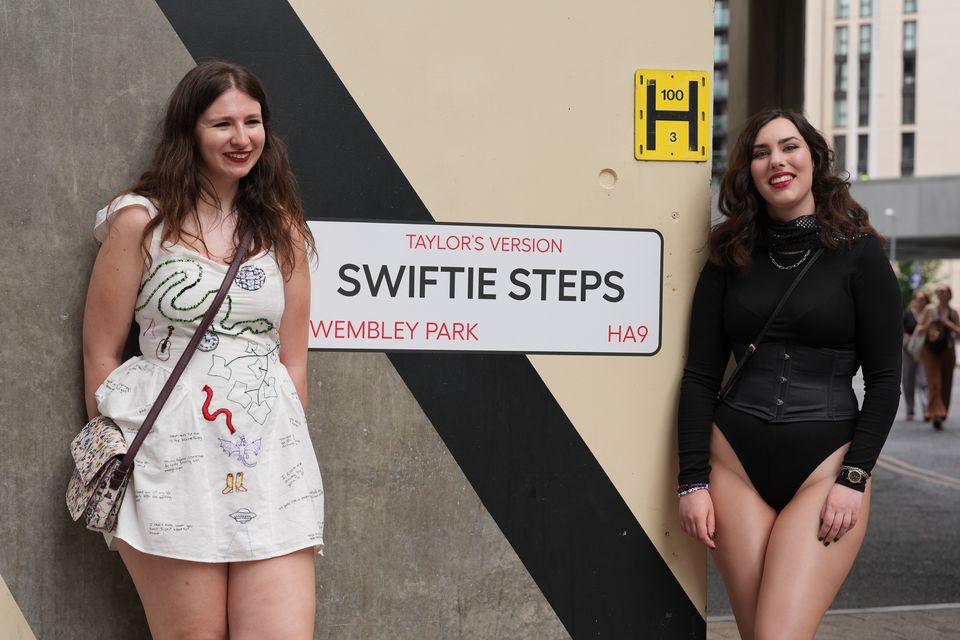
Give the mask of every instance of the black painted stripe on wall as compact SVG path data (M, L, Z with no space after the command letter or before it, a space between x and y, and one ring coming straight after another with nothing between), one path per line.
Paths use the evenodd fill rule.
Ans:
M704 638L706 624L526 356L511 355L395 353L390 359L573 639L583 638ZM199 3L156 0L195 60L226 58L248 66L262 79L269 93L278 131L285 137L310 216L425 221L433 219L289 4L256 0L207 0Z

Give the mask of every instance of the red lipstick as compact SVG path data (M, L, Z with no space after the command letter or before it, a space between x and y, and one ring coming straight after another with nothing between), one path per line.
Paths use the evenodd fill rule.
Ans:
M229 161L233 163L240 164L244 164L249 159L252 154L252 151L243 151L241 152L231 152L223 154L225 158Z
M774 189L784 189L790 185L795 177L795 175L789 172L777 172L768 181L769 186ZM783 178L784 177L789 179L774 183L773 181L779 178Z

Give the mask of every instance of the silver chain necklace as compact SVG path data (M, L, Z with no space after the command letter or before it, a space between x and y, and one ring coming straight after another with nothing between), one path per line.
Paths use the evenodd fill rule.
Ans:
M787 266L782 265L777 262L774 257L772 250L768 251L768 255L771 261L774 266L781 270L791 270L797 267L805 261L809 256L811 252L811 249L807 249L801 258L795 263L791 265Z

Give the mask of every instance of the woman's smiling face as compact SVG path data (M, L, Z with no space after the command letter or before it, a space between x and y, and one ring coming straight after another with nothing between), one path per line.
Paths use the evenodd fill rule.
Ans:
M803 215L813 214L815 209L812 187L813 172L814 166L809 147L795 125L785 118L776 118L763 126L758 132L752 148L751 174L756 188L767 204L769 215L776 220L787 222Z
M236 182L249 173L258 160L263 150L265 139L265 134L260 104L252 97L235 88L231 88L220 95L200 116L196 125L196 144L202 161L201 172L217 186Z

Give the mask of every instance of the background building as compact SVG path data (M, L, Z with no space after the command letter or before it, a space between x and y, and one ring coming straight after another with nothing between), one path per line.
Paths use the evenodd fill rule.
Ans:
M770 105L801 109L835 146L838 164L848 171L853 181L853 195L870 211L873 224L892 240L891 251L898 260L960 258L960 155L954 149L960 138L960 91L951 80L955 40L960 31L960 3L955 0L825 0L787 1L715 0L714 176L721 172L727 147L748 115Z

